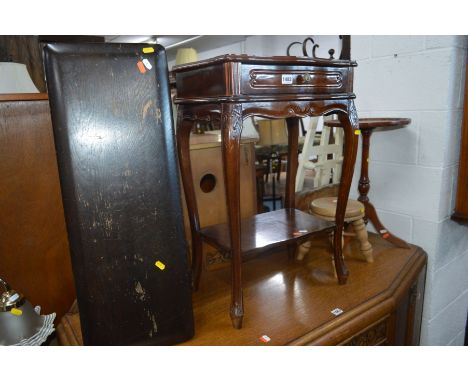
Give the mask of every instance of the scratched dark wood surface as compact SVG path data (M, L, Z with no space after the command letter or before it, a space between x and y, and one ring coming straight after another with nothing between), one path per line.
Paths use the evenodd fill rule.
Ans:
M141 49L147 45L123 44L49 44L45 49L46 72L61 185L84 341L88 345L170 344L189 339L193 334L193 318L186 243L184 235L179 183L169 92L166 57L162 47L154 45L155 53L143 54ZM144 57L153 68L141 74L136 63ZM166 266L164 270L155 266L157 260Z

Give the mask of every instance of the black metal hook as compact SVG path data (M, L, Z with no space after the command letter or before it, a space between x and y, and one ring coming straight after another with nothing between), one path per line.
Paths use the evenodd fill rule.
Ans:
M302 52L305 57L319 58L316 54L316 49L320 47L315 42L312 37L306 37L302 43L298 41L293 42L288 45L286 52L287 56L291 56L290 51L291 47L298 45L302 45ZM344 35L346 36L340 35L339 37L342 42L342 50L340 55L340 59L350 59L350 36ZM330 57L327 59L332 60L336 58L334 58L335 50L329 48L328 53ZM307 48L308 41L312 43L312 48L311 55L310 57L308 53Z
M303 56L308 57L317 58L315 51L319 46L311 37L307 37L302 43L298 41L294 42L288 45L286 53L288 57L289 56L291 55L290 52L291 47L295 45L301 45L302 47ZM312 50L311 55L310 57L307 51L307 43L310 41L312 44Z

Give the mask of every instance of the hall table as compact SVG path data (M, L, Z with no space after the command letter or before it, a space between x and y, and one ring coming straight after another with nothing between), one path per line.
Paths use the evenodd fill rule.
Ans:
M334 242L334 258L339 284L345 284L349 275L342 256L341 240L344 223L344 214L352 178L356 154L357 113L354 105L353 80L354 61L287 57L259 57L243 55L223 55L211 59L173 67L172 73L175 78L177 95L174 101L178 106L176 132L181 175L184 188L192 235L192 270L194 291L198 289L202 262L202 246L203 240L230 254L232 275L230 315L233 327L241 329L244 313L241 272L242 254L250 254L280 246L287 246L290 257L295 251L297 244L307 240L319 232L335 229ZM288 157L285 198L285 209L257 215L241 222L239 209L239 149L243 119L252 116L271 118L286 118L288 131ZM336 223L329 223L295 209L295 177L298 161L298 139L299 117L337 114L344 130L345 142L343 167L338 198ZM193 125L199 121L210 122L221 129L223 163L228 219L227 223L200 228L199 218L190 163L189 138Z
M358 189L360 194L358 200L364 204L365 208L365 222L370 221L381 236L395 245L402 248L409 248L408 243L389 232L381 222L373 205L367 196L370 189L370 181L368 173L370 145L370 139L374 130L383 131L393 130L404 127L411 123L411 119L407 118L359 118L359 127L362 134L362 151L361 170ZM333 127L341 127L340 121L326 121L325 125Z

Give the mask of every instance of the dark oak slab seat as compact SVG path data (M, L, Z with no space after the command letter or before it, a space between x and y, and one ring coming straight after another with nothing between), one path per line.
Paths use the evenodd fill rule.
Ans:
M325 231L330 231L334 228L334 224L315 217L296 209L283 209L275 211L259 214L247 219L243 219L241 223L241 246L243 254L247 254L257 250L262 251L274 246L301 240L305 241L315 234ZM200 229L201 233L207 242L211 243L216 246L225 251L229 251L230 247L229 228L227 224L219 224Z
M150 344L167 345L186 340L192 336L193 330L190 283L175 148L165 50L162 46L141 44L56 44L47 44L44 50L44 58L52 121L62 195L84 343L88 345L139 345Z
M282 251L255 258L243 265L244 304L246 313L242 331L232 331L230 319L225 313L225 307L230 301L231 274L228 268L203 273L199 291L193 295L195 323L195 337L182 345L298 345L375 344L414 345L419 342L419 335L425 272L426 255L422 249L413 245L408 249L397 248L376 235L370 233L370 240L374 248L374 263L367 263L360 258L358 244L354 239L344 252L350 273L347 285L338 285L333 278L331 261L332 251L326 239L318 238L314 241L313 252L301 262L289 259ZM266 344L258 339L263 335L269 336L272 340ZM336 308L342 309L343 313L336 317L330 312Z

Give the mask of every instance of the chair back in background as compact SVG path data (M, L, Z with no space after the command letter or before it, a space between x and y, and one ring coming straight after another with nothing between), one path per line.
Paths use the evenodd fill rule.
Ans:
M297 192L301 191L303 187L306 170L313 170L314 188L340 183L341 171L343 159L343 129L324 126L324 116L316 118L311 118L310 125L305 138L302 152L299 157L298 167L295 190Z

